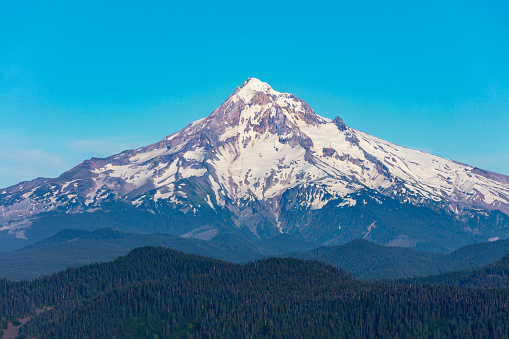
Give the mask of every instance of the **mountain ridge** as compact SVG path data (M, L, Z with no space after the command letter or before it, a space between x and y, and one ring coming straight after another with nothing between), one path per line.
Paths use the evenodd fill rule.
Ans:
M304 260L317 260L344 270L358 279L370 280L385 279L397 279L413 277L420 277L477 268L496 262L509 254L509 241L505 240L485 243L480 243L464 246L452 252L446 254L421 252L412 248L392 247L384 247L363 239L356 239L340 246L322 247L299 253L288 254L288 256Z
M109 228L104 228L93 231L86 231L75 229L65 229L51 237L12 252L0 253L0 278L5 278L10 280L33 279L41 275L47 275L69 267L75 267L96 262L105 262L126 254L132 249L147 246L161 246L184 252L236 263L244 263L268 257L289 257L305 260L316 260L344 270L358 279L368 280L387 279L398 279L443 273L475 268L495 262L509 253L509 241L500 241L468 245L448 254L422 252L411 248L393 247L384 247L363 239L356 239L340 246L321 246L310 243L299 243L299 239L286 234L258 242L251 242L246 238L216 239L209 241L183 238L161 233L149 234L129 233Z

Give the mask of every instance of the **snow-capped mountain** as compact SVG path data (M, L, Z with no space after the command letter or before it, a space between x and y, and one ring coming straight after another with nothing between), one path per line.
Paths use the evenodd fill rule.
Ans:
M56 214L108 211L112 203L122 203L164 218L167 232L208 239L215 238L225 228L243 230L263 239L281 233L291 233L319 243L341 243L357 237L368 238L383 244L415 246L426 241L437 226L444 238L458 236L455 245L496 237L505 238L509 237L509 177L487 171L429 154L399 146L346 126L340 117L331 120L318 115L303 101L291 94L278 92L258 79L250 78L210 115L150 146L128 151L103 159L93 158L84 162L55 179L37 179L0 190L0 229L24 238L35 219ZM456 246L440 243L439 247L448 248Z

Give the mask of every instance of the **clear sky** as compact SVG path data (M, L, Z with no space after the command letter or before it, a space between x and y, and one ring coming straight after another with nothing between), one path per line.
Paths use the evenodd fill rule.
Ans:
M0 11L0 188L41 176L54 177L92 156L103 157L158 141L195 120L207 116L249 77L255 77L270 84L276 91L293 93L307 102L320 115L331 118L340 115L347 125L392 142L493 171L509 175L509 6L507 1L290 1L286 2L270 1L178 1L117 1L3 1Z

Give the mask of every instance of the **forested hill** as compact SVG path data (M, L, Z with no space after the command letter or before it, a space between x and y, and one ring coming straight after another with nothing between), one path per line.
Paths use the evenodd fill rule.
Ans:
M150 246L161 246L170 248L186 253L195 254L226 261L237 262L260 259L262 255L256 246L248 243L230 244L212 242L195 239L188 239L167 234L153 234L127 233L111 229L101 229L89 232L80 230L67 229L60 232L54 236L19 250L0 255L0 277L6 278L10 280L20 280L35 279L40 276L58 272L65 269L93 263L110 261L120 256L125 255L135 248Z
M446 273L440 275L436 275L402 280L400 281L409 284L415 283L426 284L447 285L470 286L497 288L509 288L509 255L505 255L501 260L477 269Z
M509 290L422 285L411 286L358 281L339 269L318 262L293 259L272 258L245 265L231 264L161 248L138 248L113 262L75 268L32 281L10 282L2 279L0 291L0 312L4 318L12 318L15 314L25 315L44 305L54 307L34 317L22 328L20 334L22 338L43 337L127 338L186 337L196 338L283 337L353 337L370 338L447 337L463 338L478 337L508 337Z
M76 267L96 262L108 262L136 248L148 246L163 246L187 253L200 255L229 262L244 263L271 256L293 257L304 260L317 260L340 268L360 279L394 279L438 274L481 267L499 260L509 252L509 240L504 240L468 245L448 254L422 252L411 248L381 246L367 240L357 239L340 246L329 246L316 248L317 244L303 242L294 236L284 234L270 239L263 240L249 239L234 234L217 241L204 241L196 239L178 237L167 234L151 234L127 233L108 228L92 231L66 229L51 237L21 249L8 253L0 253L0 277L15 280L35 279L40 276L58 272L69 267Z
M305 260L317 260L340 268L352 274L357 278L364 279L393 279L410 277L435 275L444 273L481 267L497 261L509 253L509 241L503 240L468 245L448 254L423 252L410 248L381 246L369 241L357 239L341 246L321 247L305 252L290 254L288 256Z

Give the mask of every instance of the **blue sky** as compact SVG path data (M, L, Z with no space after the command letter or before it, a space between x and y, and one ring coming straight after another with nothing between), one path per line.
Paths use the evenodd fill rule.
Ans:
M320 115L331 118L340 115L347 125L392 142L493 171L509 175L509 22L509 5L504 1L437 1L419 2L343 1L171 2L127 2L61 1L4 1L0 13L0 188L41 176L54 177L92 156L102 157L158 141L195 120L207 116L250 76L269 83L275 90L293 93L307 102Z

